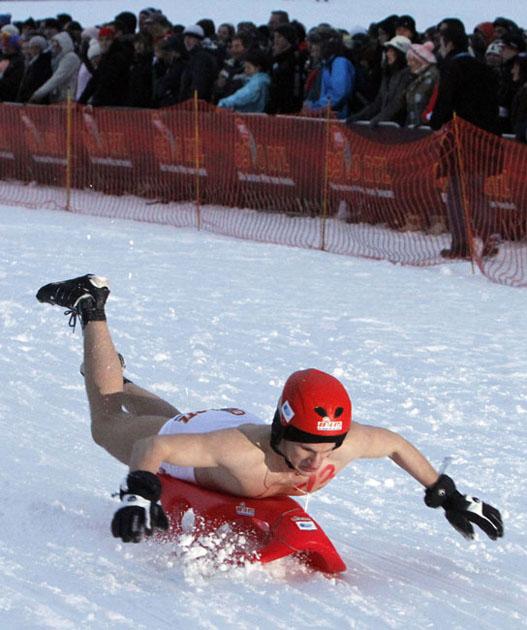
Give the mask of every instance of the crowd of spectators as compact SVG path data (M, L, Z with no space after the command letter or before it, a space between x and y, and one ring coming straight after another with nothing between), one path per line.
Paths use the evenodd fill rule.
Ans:
M146 8L137 15L124 10L110 22L95 26L83 26L66 13L40 20L33 19L12 23L9 14L0 15L0 101L40 104L58 103L72 96L77 102L94 106L155 108L170 106L192 98L196 91L199 98L223 108L244 112L275 114L325 113L329 106L338 118L352 122L362 120L373 126L389 120L405 127L429 124L436 128L451 117L453 110L485 129L515 135L520 141L527 141L527 61L525 32L513 21L503 17L480 23L469 34L460 20L449 19L420 31L411 15L391 15L367 28L341 29L326 22L308 30L284 11L272 11L267 24L259 25L249 22L215 24L208 18L189 25L173 23L158 9Z
M84 27L65 13L50 18L12 23L9 14L0 15L0 101L47 105L73 98L77 103L97 107L159 108L179 104L196 96L218 107L247 113L326 116L329 109L341 120L375 127L382 123L395 123L402 127L428 126L437 131L455 115L495 135L512 134L521 142L527 142L527 72L526 33L512 20L502 17L477 24L470 34L461 20L451 17L420 31L411 15L391 15L369 27L345 30L324 22L309 30L282 10L272 11L267 24L257 26L252 22L214 24L209 18L187 25L172 23L160 10L150 7L136 15L124 10L108 23ZM448 179L446 206L448 228L452 236L451 247L440 252L446 258L467 257L470 248L459 169L448 146L451 140L446 134L438 175ZM494 155L468 174L471 208L484 208L483 179L501 170L501 155ZM497 255L489 222L478 209L472 229L483 241L483 256Z
M515 135L519 140L527 141L527 61L525 33L514 21L503 17L478 24L470 35L461 21L452 18L419 32L411 15L391 15L369 27L347 30L324 23L308 30L284 11L272 11L267 24L259 25L249 22L216 25L208 18L189 25L173 24L161 11L150 6L137 15L124 10L109 23L84 27L66 13L43 19L12 23L10 14L0 15L0 101L47 104L64 101L70 93L78 103L107 107L165 107L186 101L196 92L199 98L221 107L246 112L274 114L325 113L329 105L339 119L368 121L371 127L388 120L408 127L430 124L435 128L450 117L453 110L484 128ZM481 112L480 102L489 98L497 107L497 121L488 121L489 113ZM478 76L471 82L473 90L467 89L465 71ZM463 99L458 98L457 88L462 87Z

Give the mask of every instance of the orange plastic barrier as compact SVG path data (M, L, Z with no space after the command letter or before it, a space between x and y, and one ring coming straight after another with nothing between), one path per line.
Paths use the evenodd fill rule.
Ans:
M445 263L441 251L461 242L466 259L472 259L490 280L514 286L527 286L527 146L491 135L459 119L432 135L429 131L355 125L350 129L330 117L275 117L235 114L200 103L187 102L181 106L162 110L109 109L74 106L37 106L0 104L0 202L35 207L63 208L71 211L200 228L241 238L272 242L415 265Z

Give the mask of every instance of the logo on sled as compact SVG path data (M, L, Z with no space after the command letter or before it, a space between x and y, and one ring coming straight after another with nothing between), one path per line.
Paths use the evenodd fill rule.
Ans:
M251 517L255 516L255 509L250 507L246 506L244 502L241 502L243 503L237 505L235 509L237 515Z
M317 530L317 526L311 519L304 517L292 517L291 521L294 521L299 530L306 531L312 531Z

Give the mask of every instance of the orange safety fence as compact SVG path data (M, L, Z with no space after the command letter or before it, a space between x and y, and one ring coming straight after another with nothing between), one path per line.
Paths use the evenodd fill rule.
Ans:
M437 133L384 126L374 129L359 124L349 128L331 117L273 117L258 115L241 115L191 101L180 106L158 110L112 109L71 106L37 106L0 104L0 202L31 207L61 208L77 212L200 228L240 238L298 246L413 265L445 263L444 250L460 248L459 255L472 260L490 280L513 286L527 286L527 146L488 134L458 118Z

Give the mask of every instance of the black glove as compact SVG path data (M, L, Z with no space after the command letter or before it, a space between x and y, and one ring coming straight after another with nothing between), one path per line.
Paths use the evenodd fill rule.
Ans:
M120 496L123 506L115 512L111 526L113 536L121 539L125 542L139 543L145 536L150 536L155 529L167 530L169 525L167 517L160 503L161 489L161 483L158 477L152 472L138 470L128 474L120 488Z
M454 482L449 476L442 474L433 486L426 489L424 501L427 506L434 508L443 507L445 511L445 515L450 524L467 539L474 539L474 532L473 523L478 526L493 540L503 536L504 531L500 512L492 506L474 497L460 494L456 487Z

